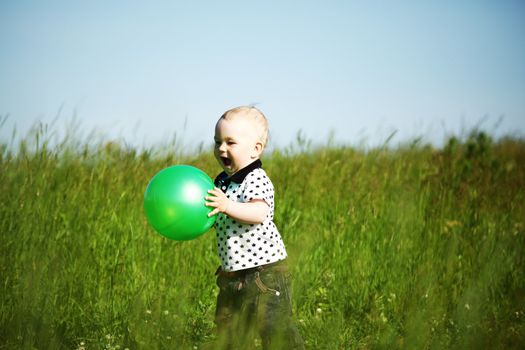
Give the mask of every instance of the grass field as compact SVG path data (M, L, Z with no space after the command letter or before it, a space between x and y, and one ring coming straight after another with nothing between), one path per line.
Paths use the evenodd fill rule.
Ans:
M467 137L451 137L440 150L419 142L392 147L366 149L338 146L311 147L303 141L265 155L262 161L276 188L276 222L286 243L294 276L294 308L296 320L308 349L516 349L525 347L525 141L514 138L495 140L485 133L474 129ZM210 338L216 292L213 274L218 264L213 232L189 242L170 241L155 233L147 224L142 209L144 188L153 174L167 166L181 163L197 166L213 177L221 171L207 148L189 155L167 145L140 151L112 142L92 142L67 139L50 147L45 128L41 127L16 146L0 144L0 303L0 349L195 349Z

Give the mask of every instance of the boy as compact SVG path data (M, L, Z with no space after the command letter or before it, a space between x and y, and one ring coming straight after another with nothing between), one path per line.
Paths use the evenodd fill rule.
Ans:
M274 206L274 191L272 183L261 166L260 156L266 144L268 135L268 124L264 115L255 107L237 107L224 113L216 124L214 155L224 171L215 180L216 189L209 191L210 196L206 197L206 205L214 208L209 215L219 214L215 226L217 233L218 253L222 264L216 272L219 291L217 302L215 320L218 332L218 343L215 348L234 349L247 349L254 344L252 330L257 329L262 340L263 349L304 349L303 341L292 320L290 284L290 275L284 261L287 256L281 236L273 222Z

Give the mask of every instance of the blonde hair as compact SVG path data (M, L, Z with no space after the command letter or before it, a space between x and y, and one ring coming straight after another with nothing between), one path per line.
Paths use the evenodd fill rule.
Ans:
M268 141L268 122L266 118L262 112L256 108L252 106L240 106L231 109L227 111L222 115L220 119L229 120L240 117L253 121L255 126L257 127L258 139L262 144L264 149Z

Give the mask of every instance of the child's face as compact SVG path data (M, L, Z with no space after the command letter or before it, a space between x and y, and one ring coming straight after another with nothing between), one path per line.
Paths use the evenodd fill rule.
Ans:
M225 172L230 176L250 164L256 159L258 159L262 151L262 143L258 140L257 133L257 129L253 122L239 117L235 117L228 120L221 118L217 124L215 130L215 142L214 155Z

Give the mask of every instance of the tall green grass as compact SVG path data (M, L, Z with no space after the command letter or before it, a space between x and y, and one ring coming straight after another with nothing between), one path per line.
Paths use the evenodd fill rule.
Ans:
M525 343L525 143L517 138L494 141L488 134L475 130L465 138L451 137L441 150L419 143L369 149L339 146L314 147L300 139L298 144L265 155L263 162L276 187L276 222L286 242L294 275L294 308L296 321L309 349L497 349L522 348ZM208 149L185 154L174 144L139 150L114 142L66 139L51 146L46 128L41 127L16 146L0 144L0 296L0 349L194 349L211 338L216 291L213 274L218 263L213 232L189 242L169 241L150 229L143 214L142 203L145 186L156 172L172 164L191 164L214 176L220 170Z

